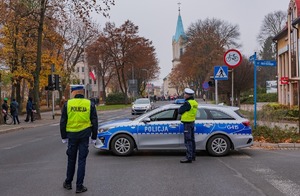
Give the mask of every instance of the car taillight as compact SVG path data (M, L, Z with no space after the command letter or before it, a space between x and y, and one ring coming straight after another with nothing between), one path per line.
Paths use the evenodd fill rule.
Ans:
M242 122L243 125L247 127L250 126L250 121L246 121Z

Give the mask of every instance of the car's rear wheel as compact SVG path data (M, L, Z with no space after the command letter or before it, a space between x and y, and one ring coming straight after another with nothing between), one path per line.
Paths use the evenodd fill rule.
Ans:
M207 151L213 156L223 156L228 154L230 150L230 142L228 138L226 136L222 135L214 135L208 140L207 147Z
M134 143L133 139L129 136L125 134L120 134L113 138L111 145L111 149L113 153L114 154L120 156L124 156L131 155L133 153L134 147Z

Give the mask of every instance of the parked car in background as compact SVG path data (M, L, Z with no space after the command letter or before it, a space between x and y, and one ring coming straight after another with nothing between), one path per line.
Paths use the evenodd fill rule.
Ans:
M174 103L177 104L183 104L185 101L185 99L175 99Z
M177 111L182 104L168 104L155 109L134 119L125 119L108 122L99 125L98 136L95 147L102 150L110 150L116 155L124 156L132 154L134 149L141 150L185 150L184 139L184 131L183 124L180 120L180 116ZM223 156L228 154L231 150L243 148L253 145L253 138L249 120L242 116L239 112L239 108L235 107L216 105L202 104L198 106L195 124L195 140L197 150L206 150L210 154L214 156ZM142 100L137 101L139 104Z
M132 115L145 113L153 109L153 102L149 101L151 100L147 98L140 98L138 99L137 99L133 102L132 107Z

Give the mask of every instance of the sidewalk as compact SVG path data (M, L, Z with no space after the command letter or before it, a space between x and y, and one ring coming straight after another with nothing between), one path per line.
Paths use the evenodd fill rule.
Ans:
M41 120L36 120L33 122L25 122L26 115L19 115L20 124L15 124L17 125L12 124L12 125L1 124L0 127L0 134L2 133L6 133L6 132L24 129L37 127L47 125L55 124L59 123L60 119L60 115L59 112L61 111L56 110L55 113L54 119L53 120L52 112L45 112L41 113Z

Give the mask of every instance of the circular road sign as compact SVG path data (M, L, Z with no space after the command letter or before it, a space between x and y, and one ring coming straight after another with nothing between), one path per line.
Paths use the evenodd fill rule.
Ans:
M207 83L206 81L202 83L202 87L204 90L208 90L209 88L209 86L208 81Z
M224 61L226 65L230 68L234 68L241 64L242 58L241 54L238 50L232 49L228 50L224 55Z

